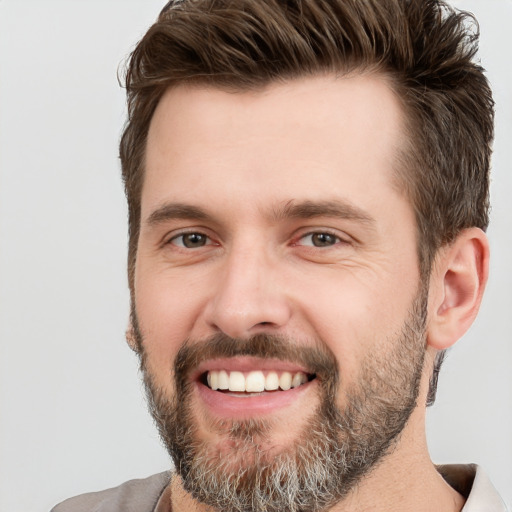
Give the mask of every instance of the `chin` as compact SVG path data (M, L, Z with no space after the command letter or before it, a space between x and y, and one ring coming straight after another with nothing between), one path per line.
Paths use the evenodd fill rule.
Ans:
M257 458L259 462L269 463L277 456L291 452L298 442L307 422L307 418L301 415L301 421L292 423L281 414L275 414L271 417L235 419L213 419L206 414L197 413L196 418L195 442L201 446L205 455L214 458L219 458L232 460L234 465L241 466L249 466L254 464Z

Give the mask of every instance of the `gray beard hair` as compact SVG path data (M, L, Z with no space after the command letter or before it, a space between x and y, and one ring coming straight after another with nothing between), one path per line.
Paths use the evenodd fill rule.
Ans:
M238 421L221 421L211 424L209 428L222 434L231 446L226 454L198 438L196 420L191 410L190 385L187 380L188 368L218 352L220 357L243 354L261 356L265 350L269 357L283 357L305 351L301 362L308 361L310 352L279 337L263 335L247 340L234 340L222 336L192 345L196 350L185 343L176 358L174 373L177 391L172 398L165 395L148 370L147 355L141 350L141 364L151 412L185 488L196 500L223 512L322 512L343 500L368 473L391 452L416 405L425 355L426 292L423 286L410 310L408 319L394 340L387 340L394 347L389 354L368 354L361 366L358 382L345 391L346 404L341 411L336 405L339 383L338 366L333 354L324 348L317 365L321 396L319 407L307 420L302 432L293 445L279 451L261 448L272 443L272 423L264 420ZM139 346L143 348L143 337L138 326L134 321Z

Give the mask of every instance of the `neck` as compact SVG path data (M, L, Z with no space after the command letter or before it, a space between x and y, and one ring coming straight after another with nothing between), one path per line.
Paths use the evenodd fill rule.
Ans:
M410 422L404 430L393 451L386 456L360 483L347 498L332 508L329 512L368 512L372 511L385 512L409 512L413 510L417 512L432 512L436 511L451 512L460 512L464 505L464 498L447 483L438 472L430 459L426 442L424 424L412 416Z

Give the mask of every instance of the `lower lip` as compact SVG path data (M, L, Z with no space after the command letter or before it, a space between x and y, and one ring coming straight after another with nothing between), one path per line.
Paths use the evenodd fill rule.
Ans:
M290 406L308 392L315 386L317 381L313 380L295 388L285 391L281 391L265 392L258 394L247 396L238 396L213 390L200 382L196 383L198 393L200 398L214 415L226 418L247 418L270 414L278 411Z

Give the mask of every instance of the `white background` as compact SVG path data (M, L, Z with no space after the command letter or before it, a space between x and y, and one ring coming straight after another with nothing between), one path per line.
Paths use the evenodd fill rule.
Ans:
M144 476L169 468L169 461L148 415L137 373L137 360L124 343L124 332L128 311L128 296L125 277L126 213L117 157L117 144L124 117L124 93L116 82L116 68L160 11L164 0L0 0L0 512L42 512L69 496L114 485L131 478ZM460 0L453 3L476 13L482 29L481 57L493 84L498 108L492 191L493 211L489 234L493 248L491 278L481 314L468 335L453 349L441 375L438 401L429 414L429 438L434 461L482 463L510 507L512 503L512 204L512 72L510 32L512 0Z

